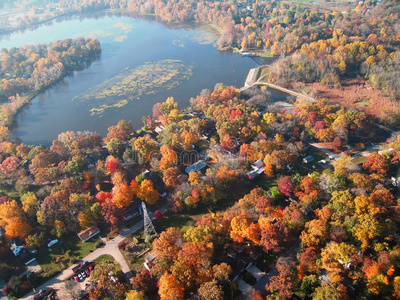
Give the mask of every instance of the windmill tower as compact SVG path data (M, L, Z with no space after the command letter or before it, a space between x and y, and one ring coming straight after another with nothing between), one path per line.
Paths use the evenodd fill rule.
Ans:
M142 202L142 207L144 222L144 227L145 241L147 242L152 241L150 240L156 236L157 236L157 232L156 232L150 217L149 218L148 212L146 206L144 202Z

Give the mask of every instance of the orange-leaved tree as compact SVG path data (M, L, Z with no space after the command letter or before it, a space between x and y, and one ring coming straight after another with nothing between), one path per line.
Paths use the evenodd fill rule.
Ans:
M138 198L139 198L147 203L147 204L152 205L156 203L159 199L159 195L158 190L154 189L153 182L147 179L144 179L141 183L137 194Z
M4 228L5 230L5 235L7 240L18 237L22 240L25 240L31 230L31 228L29 224L23 221L21 217L14 217L10 219L9 218L8 222Z
M204 283L211 280L213 274L211 264L211 260L213 252L213 244L209 243L205 245L202 243L194 242L192 243L185 243L182 248L178 253L178 256L172 268L172 272L186 288L191 288L195 286L199 286Z
M14 200L10 201L7 201L1 204L0 207L0 226L4 226L7 222L8 223L11 218L17 217L21 217L22 215L22 210L19 206L17 202Z
M114 185L113 189L112 190L112 201L117 207L121 208L125 208L129 206L133 201L133 195L134 197L132 190L129 186L125 179L123 174L122 173L118 171L119 172L114 172L112 176L112 181Z
M166 145L162 145L160 149L162 156L160 163L160 170L164 170L169 168L173 166L174 164L178 162L178 157L176 153L170 146Z
M184 299L184 288L182 284L178 281L176 276L172 274L165 272L160 278L160 279L158 283L159 291L158 291L161 300L177 300Z

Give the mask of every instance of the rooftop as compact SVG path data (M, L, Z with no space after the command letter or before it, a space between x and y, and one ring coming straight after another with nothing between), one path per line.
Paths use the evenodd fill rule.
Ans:
M94 236L100 233L100 229L96 226L92 226L92 227L86 229L78 233L78 237L84 242L88 240Z
M188 173L189 175L189 173L194 171L195 172L196 172L202 169L207 166L206 162L203 160L199 160L199 161L190 166L189 166L185 169L186 173Z

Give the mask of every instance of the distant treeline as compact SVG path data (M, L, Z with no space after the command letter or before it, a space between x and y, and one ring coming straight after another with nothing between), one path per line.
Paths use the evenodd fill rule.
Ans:
M7 23L3 22L6 30L26 27L30 24L36 24L60 15L76 12L84 12L102 9L114 9L140 15L155 15L158 20L169 23L176 23L192 21L217 25L221 30L218 45L219 49L227 49L235 47L256 52L263 51L275 56L284 54L287 58L282 62L276 63L269 74L268 80L283 85L300 82L299 88L303 87L302 83L319 82L339 87L343 78L362 76L369 81L371 85L382 90L394 98L398 99L397 60L400 40L398 11L400 6L396 1L388 0L378 3L370 0L347 7L346 11L332 11L316 6L312 8L300 5L277 1L270 2L248 1L223 1L219 2L205 0L197 2L182 0L169 1L163 0L108 0L46 1L26 0L13 2L14 8L31 8L30 12Z

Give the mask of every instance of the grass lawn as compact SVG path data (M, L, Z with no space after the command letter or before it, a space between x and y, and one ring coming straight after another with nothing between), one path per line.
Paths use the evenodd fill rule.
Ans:
M81 259L96 249L95 243L98 239L98 237L95 237L83 243L78 237L79 236L75 235L64 240L65 246L66 244L67 249L71 250L72 254L76 260L80 260Z
M304 163L302 159L298 164L294 166L296 171L301 175L306 175L311 172L311 173L315 171L323 171L323 168L324 169L320 163L317 163L321 160L325 160L327 161L329 160L328 155L314 147L310 147L306 152L306 156L310 155L314 157L314 161L313 161L309 163ZM315 168L314 170L313 166L314 164Z
M107 255L104 255L100 256L96 259L93 261L96 263L98 263L103 261L108 262L113 262L115 261L113 257Z
M356 157L351 160L352 163L357 164L363 164L367 159L367 157L363 156L358 156L360 157Z
M70 258L67 253L66 253L68 249L63 244L57 243L51 247L43 249L39 251L36 257L37 262L41 267L44 272L42 273L42 277L51 277L66 268L70 265ZM59 257L60 262L56 264L57 257Z
M122 251L124 252L123 254L127 263L128 263L130 270L136 270L142 267L145 260L145 255L141 256L142 257L130 259L127 255L126 252Z
M0 187L0 196L7 196L17 201L18 202L20 202L20 196L18 192L16 191L14 187L6 184L1 184Z
M144 230L139 230L141 231L136 232L134 236L130 236L123 241L127 244L125 250L118 249L124 257L126 262L129 266L130 270L136 270L142 267L145 260L146 254L151 251L151 244L152 240L150 243L145 243ZM130 249L128 246L131 243L137 244L138 248L134 249L134 247Z
M267 66L263 67L260 67L258 71L258 73L256 77L256 80L260 79L263 76L268 73L269 69L269 67ZM267 78L263 78L261 81L261 82L265 82L266 81L265 79Z
M260 175L256 178L250 181L249 184L250 189L260 187L267 191L271 188L275 186L277 186L277 178L268 178L265 174L261 174L263 175Z
M135 259L131 264L130 262L131 270L133 269L134 270L138 269L142 267L144 262L145 262L145 255L144 255L139 258Z
M77 236L72 236L54 245L49 248L45 248L40 251L36 258L43 271L42 277L48 278L53 276L57 273L61 271L71 265L77 260L81 259L87 255L92 251L96 249L94 241L90 241L83 243L80 240Z
M307 156L310 155L312 155L315 159L316 160L311 163L310 164L318 162L318 161L324 159L325 161L328 157L328 155L314 147L311 146L307 151Z
M271 50L258 50L256 51L258 56L261 57L273 57L272 53L271 55Z
M158 233L159 233L165 230L170 227L177 227L184 231L186 231L190 226L194 225L195 221L193 220L192 216L195 216L195 214L192 215L188 214L166 214L159 220L155 220L154 219L153 224L157 232ZM200 216L207 212L201 213L196 216Z

